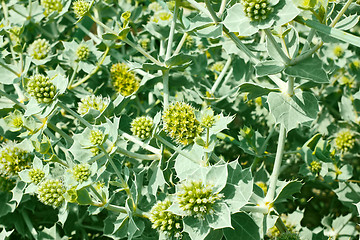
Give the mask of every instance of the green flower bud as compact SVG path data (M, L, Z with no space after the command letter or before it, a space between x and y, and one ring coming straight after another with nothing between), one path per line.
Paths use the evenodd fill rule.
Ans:
M56 95L56 89L55 85L51 82L49 78L44 76L45 75L37 74L29 78L27 85L27 89L28 93L36 99L38 103L47 103L45 104L51 103L54 99Z
M219 72L219 73L223 70L224 66L224 63L222 62L216 62L211 66L210 70L214 72Z
M181 102L177 102L170 104L163 114L164 130L173 138L178 142L184 145L187 145L193 142L193 141L203 130L200 125L199 121L195 118L195 109L189 105L185 103Z
M353 148L353 147L355 143L354 135L351 131L347 129L342 129L344 130L340 130L336 135L335 140L335 146L338 150L342 152L346 152Z
M321 171L322 167L322 166L321 162L317 161L315 161L315 160L311 162L309 168L310 171L317 174Z
M42 181L45 176L44 170L43 172L41 169L36 169L32 168L34 169L30 169L29 174L29 176L32 182L37 185L38 184Z
M107 98L103 98L100 96L90 95L92 96L87 96L81 99L81 101L79 104L78 108L78 112L82 115L86 114L91 108L100 112L103 112L108 105L109 104L109 100Z
M286 232L288 233L283 233L276 237L275 239L278 240L301 240L298 234L296 233Z
M185 39L185 44L184 42L185 49L190 50L195 48L195 41L193 37L189 35L187 35Z
M215 120L214 116L210 115L206 115L202 117L201 122L201 126L205 127L206 128L210 128L215 124Z
M2 176L0 176L0 192L8 192L14 188L16 182L15 180L8 177Z
M61 0L41 0L41 4L45 9L44 11L44 15L47 16L53 12L58 11L56 12L61 12L63 7Z
M267 0L241 0L241 2L243 6L245 14L245 15L251 19L251 21L258 21L266 19L268 14L272 12L274 10L273 9L270 5L269 1Z
M90 176L91 173L88 165L84 164L79 164L75 166L74 167L72 171L74 177L77 182L81 183L88 180Z
M90 9L90 3L84 0L77 0L77 1L73 3L73 9L76 16L76 18L80 18L86 15Z
M0 151L0 173L1 173L6 176L11 176L15 175L19 172L27 168L31 167L29 166L32 161L32 155L25 150L22 149L16 146L14 142L10 142L4 145L3 145Z
M29 55L33 57L35 59L39 60L43 59L47 57L51 49L50 47L50 43L45 39L37 39L29 46L28 51Z
M177 199L178 204L179 203L180 207L187 215L202 218L208 214L212 214L214 210L213 211L214 204L223 198L223 195L215 192L214 193L212 185L206 184L202 183L204 182L191 180L181 183L179 187L179 191L176 193Z
M143 116L142 117L138 117L131 122L131 129L132 133L142 139L145 139L150 137L152 132L153 126L153 122L152 118Z
M158 201L151 209L149 218L152 223L152 228L165 233L169 237L173 236L177 238L181 236L181 232L183 228L182 219L181 217L174 214L166 210L173 204L170 200L167 199L163 201Z
M345 52L343 48L340 46L338 45L334 47L333 52L335 56L339 58L343 56Z
M147 50L149 48L150 40L149 38L143 38L139 40L139 43L143 49Z
M137 91L140 85L140 80L136 77L134 72L130 71L126 64L122 63L116 63L118 64L113 64L110 70L111 77L113 86L114 86L115 90L119 92L120 94L124 96L128 96Z
M37 192L38 190L38 199L43 203L47 205L53 206L55 208L60 206L64 201L64 199L63 194L64 194L66 190L61 180L55 179L47 179L43 181L42 181L39 186Z
M95 156L99 154L100 153L100 149L97 147L93 147L91 148L90 149L90 150L93 156Z
M88 46L83 44L80 44L76 50L76 53L78 60L82 61L86 61L89 58L90 54L90 50Z
M104 140L104 135L102 131L100 130L91 130L90 135L90 141L92 144L97 146L102 144Z

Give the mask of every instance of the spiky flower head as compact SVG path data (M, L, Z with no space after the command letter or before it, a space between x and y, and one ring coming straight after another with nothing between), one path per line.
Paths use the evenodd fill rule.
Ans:
M93 156L95 156L99 154L100 153L100 149L97 147L91 147L90 150Z
M176 237L180 237L183 226L181 217L174 214L166 210L172 205L172 202L168 199L166 199L162 201L158 201L152 208L150 212L149 218L152 223L152 228L165 233L169 237L173 236Z
M189 180L180 184L178 191L176 194L177 198L176 198L178 203L180 207L188 216L192 216L202 218L206 215L214 212L213 207L214 209L214 204L223 198L223 195L214 191L212 186L209 184L205 184L201 181Z
M47 179L43 181L42 181L38 187L38 199L43 203L47 205L53 206L55 208L60 206L64 201L64 199L63 194L64 194L66 190L61 180L57 179Z
M141 116L134 119L131 123L131 129L132 133L142 139L145 139L150 137L152 132L153 126L153 119L150 117L145 116Z
M15 180L9 177L4 176L0 176L0 192L9 192L15 185L16 180L15 182Z
M35 59L39 60L43 59L47 57L51 49L50 47L50 43L45 39L37 39L29 46L28 51L29 55L33 57Z
M91 108L100 112L103 112L108 105L109 104L109 100L106 98L102 98L101 96L89 95L81 99L81 101L78 106L78 112L82 115L86 114Z
M90 141L93 145L97 146L102 144L104 140L104 134L101 130L97 129L98 130L91 130L90 135Z
M347 76L343 76L338 79L340 80L338 80L341 85L346 85L351 88L352 87L354 87L355 82L354 78Z
M50 81L49 77L47 77L41 74L36 74L28 79L27 88L28 93L36 99L38 103L45 103L47 104L53 101L56 94L56 88L54 84Z
M171 21L173 17L173 14L171 12L165 11L158 11L160 12L156 12L151 18L150 21L155 23L159 23L159 21Z
M9 126L14 128L18 129L22 127L24 122L24 117L22 113L20 111L16 110L14 112L10 112L9 115L4 118L5 123Z
M322 167L322 166L321 162L315 160L311 162L309 168L310 171L317 174L321 171Z
M241 0L245 14L248 17L253 21L258 21L266 19L268 14L272 12L273 10L273 6L272 8L268 0Z
M139 43L143 49L147 50L149 48L150 40L149 38L141 38L139 41Z
M53 12L58 11L56 12L61 12L63 7L61 0L41 0L41 4L45 9L44 11L44 15L47 16Z
M90 3L84 0L78 0L73 3L73 10L76 16L76 18L80 18L86 15L90 9Z
M1 175L8 176L12 176L17 174L21 171L27 168L29 168L32 161L32 155L27 151L17 146L16 145L16 144L12 142L9 142L2 146L2 147L0 151L0 171Z
M342 129L336 134L335 141L335 146L338 150L342 152L346 152L353 148L355 141L354 135L350 130L346 129Z
M29 176L31 180L31 182L32 182L37 185L38 184L44 179L45 175L44 171L40 169L34 168L33 168L29 170Z
M76 51L76 55L78 59L78 60L82 61L86 61L89 58L90 54L90 50L88 46L84 44L81 44L77 47Z
M211 66L210 70L214 72L220 72L222 71L224 67L224 63L222 62L216 62Z
M203 126L205 128L211 128L215 123L215 117L212 115L209 114L202 116L201 120L200 124L201 122L201 126Z
M73 167L72 172L74 177L77 182L81 183L88 180L91 174L91 172L88 165L84 164L78 164Z
M337 45L333 48L333 52L335 56L339 58L343 56L345 52L343 48L339 45Z
M274 239L277 240L301 240L298 234L297 233L285 232L287 233L282 233Z
M123 63L116 63L118 64L113 64L110 70L111 77L112 81L112 83L116 91L120 92L120 94L124 96L128 96L137 91L140 85L140 80L138 79L133 71L129 71L129 68Z
M184 145L187 145L193 142L194 138L196 138L203 130L195 116L195 109L191 106L183 102L177 102L170 104L163 114L164 130L173 138L178 142Z

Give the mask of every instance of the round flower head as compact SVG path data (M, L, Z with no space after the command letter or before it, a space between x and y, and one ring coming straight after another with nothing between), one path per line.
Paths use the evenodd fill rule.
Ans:
M339 58L343 56L345 52L343 48L340 46L338 45L334 47L333 50L334 55Z
M61 0L41 0L41 4L45 9L44 11L44 15L47 16L53 12L58 11L56 12L61 12L63 7Z
M149 218L152 223L152 228L165 233L169 237L173 236L176 237L180 237L183 226L181 217L174 214L166 210L172 205L172 204L170 200L167 199L163 201L158 201L151 209Z
M112 81L112 83L116 91L120 92L120 94L124 96L128 96L135 92L139 88L140 84L140 80L136 77L134 72L130 71L126 64L122 63L116 63L118 64L113 64L110 70L111 77Z
M37 39L29 46L28 51L29 55L33 57L35 59L40 60L46 58L51 50L49 42L45 39Z
M100 130L91 130L90 135L90 141L92 144L98 146L96 145L100 145L102 144L104 139L104 135L102 131Z
M149 38L143 38L139 40L139 43L144 50L145 48L145 50L149 48L150 40Z
M76 50L76 53L78 60L82 61L86 61L89 58L90 54L90 50L88 46L83 44L80 44Z
M86 15L90 9L90 3L84 0L78 0L73 3L73 9L75 14L77 18L80 18Z
M318 173L317 174L321 171L322 167L322 166L321 162L317 161L315 161L315 160L311 162L309 168L310 171L314 173Z
M90 95L92 96L87 96L81 99L81 101L79 104L78 108L78 112L82 115L86 114L91 108L100 112L103 112L107 106L109 104L107 99L100 96Z
M131 122L131 129L132 133L142 139L145 139L150 137L152 132L153 126L153 122L152 118L143 116L142 117L138 117Z
M25 169L30 167L29 164L31 163L32 159L32 155L25 150L22 149L16 146L13 142L9 142L2 147L0 151L0 171L3 175L8 176L16 175L19 172Z
M241 0L242 5L243 3L243 8L246 16L250 18L253 21L257 21L266 19L268 14L273 11L273 9L270 5L269 1L267 0Z
M64 199L63 194L64 194L66 190L61 180L55 179L47 179L43 181L42 181L38 187L38 197L41 202L47 205L53 206L55 208L59 206L63 203Z
M91 148L90 149L90 150L93 156L95 156L99 154L100 153L100 149L97 147L93 147Z
M37 74L29 78L27 85L27 89L28 93L36 99L38 103L49 103L53 101L56 94L56 88L54 84L50 81L49 77L39 74Z
M224 67L224 63L222 62L216 62L211 66L210 70L214 72L220 72L222 71Z
M340 130L336 135L335 142L335 147L342 152L346 152L353 148L353 147L355 143L354 135L351 131L347 129L342 129L344 130Z
M157 12L151 17L150 21L156 23L158 23L160 21L171 21L173 17L173 14L171 12L165 11L159 11L161 12Z
M90 176L91 172L88 165L82 164L78 164L73 167L72 172L74 177L77 182L81 183L88 180Z
M213 115L206 115L202 117L201 120L201 126L205 127L206 128L211 128L215 123L215 119Z
M164 129L170 136L180 143L186 145L192 143L194 139L201 133L203 129L201 127L199 122L195 116L195 109L189 105L185 103L181 102L175 102L168 106L168 108L164 111L163 115Z
M196 181L190 180L192 181L187 181L180 184L178 192L176 193L177 199L178 204L179 203L180 207L187 215L192 216L203 218L206 214L212 214L214 210L213 209L215 203L223 198L223 195L213 191L213 187L211 185L202 183L201 181Z
M15 180L8 177L2 176L0 176L0 192L9 192L15 185L16 180L15 182Z
M45 176L45 174L43 170L39 169L33 169L35 168L31 169L30 168L29 175L29 176L32 182L37 185L38 184L40 183Z

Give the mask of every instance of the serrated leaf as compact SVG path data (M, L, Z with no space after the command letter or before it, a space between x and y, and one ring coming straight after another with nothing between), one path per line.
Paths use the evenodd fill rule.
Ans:
M274 201L274 203L282 202L283 201L289 198L292 198L292 195L295 193L300 192L300 190L303 184L300 182L296 181L293 181L289 182L283 182L279 183L281 184L277 192L279 192L276 197Z
M251 217L247 214L243 212L241 212L232 215L231 221L233 229L227 228L223 230L225 238L228 240L240 239L253 240L260 240L259 228Z
M142 66L143 69L147 71L152 70L168 70L168 68L164 66L160 66L154 63L144 63Z
M292 97L282 93L277 93L271 92L268 97L268 102L270 110L276 121L276 123L284 124L287 132L295 128L300 124L306 124L313 121L316 117L318 112L318 102L316 98L312 93L308 92L297 91Z
M171 67L180 65L190 63L192 60L193 59L192 56L183 54L178 54L174 56L165 61L166 66Z
M261 77L262 76L273 75L281 72L285 69L285 65L282 63L276 60L266 60L268 61L261 62L256 65L255 68L257 76Z
M214 214L209 214L205 216L206 220L208 221L209 225L212 229L219 229L228 227L232 227L231 224L231 216L230 211L228 207L225 203L219 203L214 206Z
M202 240L209 234L210 230L210 226L209 226L207 221L202 219L196 218L191 216L189 217L184 218L183 223L184 221L184 232L186 232L190 235L191 239L195 240Z
M315 55L311 58L307 58L306 60L302 61L295 65L287 67L284 72L288 75L295 77L299 77L305 79L307 79L313 81L317 83L328 83L329 81L328 76L325 71L322 67L322 62L317 55Z
M250 99L254 99L261 96L267 95L271 92L275 92L280 91L277 89L265 87L254 83L244 83L239 86L239 91L242 92L248 93L247 98Z

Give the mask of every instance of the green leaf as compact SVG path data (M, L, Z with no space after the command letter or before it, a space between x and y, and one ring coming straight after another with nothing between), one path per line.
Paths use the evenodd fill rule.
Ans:
M192 216L188 217L185 217L183 221L184 225L184 232L187 232L190 236L192 240L202 240L209 234L210 230L210 226L209 226L207 221L203 219L196 218Z
M277 191L278 193L274 201L274 203L282 202L283 201L287 199L292 198L292 195L295 193L300 192L300 190L303 184L300 182L296 181L293 181L289 182L280 182L280 185Z
M191 55L187 55L180 53L182 54L178 54L174 56L165 61L166 66L171 67L190 63L192 60L193 59Z
M25 189L26 185L26 183L21 181L18 181L16 185L11 191L13 195L11 201L15 201L17 205L20 203L23 196L23 193Z
M228 207L225 203L219 203L214 206L214 211L216 211L212 214L209 214L205 216L205 217L208 222L210 227L214 229L219 229L228 227L232 227L231 224L231 216L230 211Z
M359 16L355 14L353 15L348 16L342 15L346 17L344 18L335 25L335 28L342 30L348 30L354 27L359 21Z
M156 70L154 71L161 70L168 70L168 68L164 66L160 66L154 63L144 63L142 66L142 67L145 71Z
M266 60L268 61L261 62L256 65L255 68L257 76L261 77L262 76L273 75L281 72L285 69L285 65L279 61L275 60Z
M346 183L340 182L338 188L334 190L337 195L339 200L345 205L347 206L355 209L354 203L355 204L359 204L360 200L360 188L358 184L349 182Z
M316 98L312 93L308 92L297 91L292 97L282 93L270 93L267 100L269 105L270 111L274 117L277 123L284 124L287 132L295 128L300 124L307 124L311 122L316 118L318 111L318 102Z
M214 165L216 166L211 166L206 175L206 180L205 178L206 183L207 183L213 186L213 191L215 192L219 192L225 187L226 183L227 175L228 177L227 166L225 165L217 165L219 166Z
M280 91L277 89L265 87L254 83L244 83L239 86L239 91L248 93L247 97L250 101L250 99L254 99L261 96L267 95L271 92L275 92Z
M221 240L223 237L223 231L218 229L219 230L213 230L213 228L207 236L206 236L205 240Z
M225 238L228 240L242 239L251 240L260 240L259 228L250 216L244 212L240 212L232 215L231 221L233 229L227 228L223 230Z
M87 190L85 188L83 189L77 190L77 198L76 202L80 205L89 205L93 203L91 198Z
M1 217L9 213L14 211L16 209L16 205L17 205L15 201L11 201L11 194L6 192L0 192L0 200L1 204L0 205L0 217Z
M13 66L3 63L0 66L0 74L1 78L0 79L0 83L5 84L13 84L15 79L18 78L18 75L15 74L16 71L11 67ZM12 69L14 71L11 71ZM10 68L11 70L9 70Z
M287 67L284 72L288 75L295 77L298 77L306 79L313 81L317 83L328 83L329 81L328 77L325 71L322 67L322 62L317 55L315 55L311 58L307 58L306 60L302 61L295 65Z

